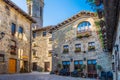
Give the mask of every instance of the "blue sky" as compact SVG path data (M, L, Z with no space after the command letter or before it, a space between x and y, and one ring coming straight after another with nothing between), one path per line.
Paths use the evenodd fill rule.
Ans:
M85 10L86 11L92 11L91 7L86 3L86 0L43 0L45 1L44 12L44 21L43 25L46 26L51 25L55 25L62 22L63 21L68 18L69 18L74 15L80 12L81 11ZM26 0L11 0L15 3L25 11L27 12Z

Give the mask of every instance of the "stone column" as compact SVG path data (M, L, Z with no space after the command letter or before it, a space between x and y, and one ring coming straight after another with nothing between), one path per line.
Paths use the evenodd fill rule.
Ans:
M74 62L73 60L70 64L70 72L73 72L74 70Z

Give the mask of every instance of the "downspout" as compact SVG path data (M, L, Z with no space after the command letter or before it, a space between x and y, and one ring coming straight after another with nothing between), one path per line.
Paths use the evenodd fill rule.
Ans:
M32 24L30 24L30 47L29 60L29 72L31 72L31 65L32 63L31 64L32 54L31 56L32 52L32 36L31 38L32 34Z

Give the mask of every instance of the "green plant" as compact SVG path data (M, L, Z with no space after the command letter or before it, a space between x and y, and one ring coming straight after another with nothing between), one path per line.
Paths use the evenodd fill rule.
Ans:
M101 71L102 70L102 66L100 65L96 65L96 69L97 69Z
M87 32L84 36L85 37L89 37L90 36Z
M79 72L83 71L81 69L77 69L78 73Z
M95 46L90 46L89 45L88 50L95 50Z
M100 25L100 21L95 21L95 24L98 28Z
M63 52L64 53L68 53L70 51L68 49L64 49Z
M78 38L80 39L84 37L83 36L78 34L77 37Z
M81 52L81 48L77 48L76 47L75 52Z

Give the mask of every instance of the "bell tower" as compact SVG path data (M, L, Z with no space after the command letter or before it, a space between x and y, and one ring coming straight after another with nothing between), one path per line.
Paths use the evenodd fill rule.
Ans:
M38 28L43 27L43 10L44 4L44 0L26 0L27 2L28 14L36 20L38 22L35 24L33 24L33 29L34 27Z

